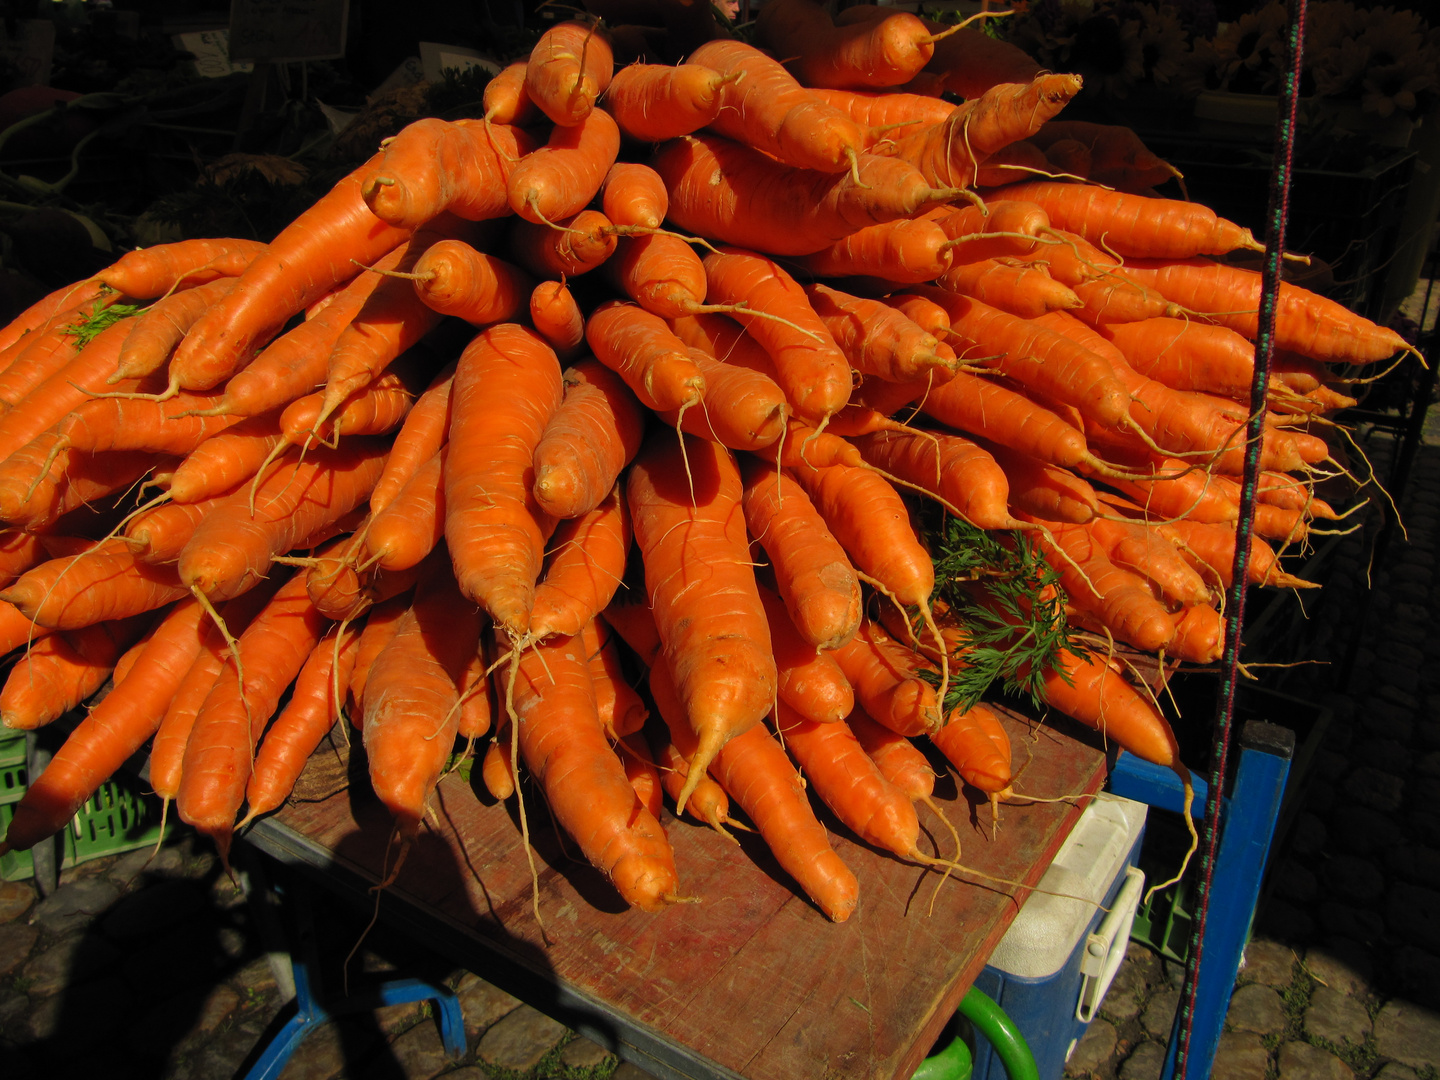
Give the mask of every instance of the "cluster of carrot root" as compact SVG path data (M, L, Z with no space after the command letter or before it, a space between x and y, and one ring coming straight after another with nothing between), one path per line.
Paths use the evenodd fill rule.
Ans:
M928 737L970 785L999 798L1013 788L1009 742L986 704L943 716L944 683L966 660L965 634L931 609L935 565L911 518L921 498L981 529L1023 531L1058 570L1072 621L1092 636L1040 675L1045 701L1130 751L1184 773L1169 723L1101 641L1202 664L1218 658L1253 360L1258 277L1223 260L1256 241L1201 207L1143 193L1170 174L1128 131L1053 120L1081 87L1076 76L1043 75L973 88L962 106L856 78L809 89L760 49L725 38L704 43L683 64L615 66L605 30L583 19L559 25L488 87L485 119L413 123L269 244L194 239L127 254L106 271L46 298L0 333L1 646L23 650L0 696L6 726L35 729L110 686L17 806L3 846L21 850L60 830L112 771L150 742L150 785L226 853L236 828L283 805L309 756L337 723L360 731L374 788L406 841L422 829L435 785L458 752L476 754L487 790L510 799L523 765L560 825L631 906L655 911L685 896L661 822L662 802L718 830L753 826L816 907L838 922L854 911L858 889L808 800L814 791L848 830L904 861L946 865L921 849L916 803L929 802L937 777L916 739ZM1271 546L1302 542L1313 519L1336 516L1313 492L1315 478L1336 468L1315 424L1346 400L1326 364L1372 364L1406 347L1396 335L1289 285L1282 290L1251 571L1256 585L1293 586Z

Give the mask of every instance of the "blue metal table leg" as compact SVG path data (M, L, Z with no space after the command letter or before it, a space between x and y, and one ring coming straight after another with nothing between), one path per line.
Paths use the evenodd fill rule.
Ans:
M1184 1080L1204 1080L1209 1076L1228 1010L1229 1001L1248 936L1294 750L1294 733L1269 723L1251 721L1244 726L1240 738L1241 756L1227 810L1222 811L1222 833L1213 872L1205 934L1202 942ZM1181 1016L1177 1016L1169 1043L1163 1079L1174 1078Z
M296 937L291 950L297 1012L272 1039L244 1080L268 1080L278 1075L305 1037L314 1029L338 1015L373 1011L384 1006L431 1000L436 1004L443 1045L448 1056L456 1060L462 1058L468 1050L461 1006L453 993L417 978L389 980L334 1001L322 1004L323 995L318 984L318 965L308 887L301 879L288 888L275 886L275 892L288 902L295 923Z

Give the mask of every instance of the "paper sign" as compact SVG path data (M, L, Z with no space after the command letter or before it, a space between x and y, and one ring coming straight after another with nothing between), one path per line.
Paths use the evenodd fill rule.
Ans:
M297 61L341 58L344 54L348 13L348 0L232 0L230 23L230 54L232 59L252 61Z
M192 62L198 76L208 78L222 78L237 72L250 72L254 65L247 63L233 63L230 58L228 44L228 30L211 30L190 32L175 35L172 39L177 49L191 54L194 58Z

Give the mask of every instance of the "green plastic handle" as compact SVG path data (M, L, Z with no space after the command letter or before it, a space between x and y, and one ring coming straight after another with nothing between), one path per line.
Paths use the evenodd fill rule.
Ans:
M924 1060L912 1075L910 1080L970 1080L973 1070L973 1061L970 1049L963 1038L957 1036L951 1043L938 1053Z
M1033 1056L1024 1038L1004 1011L987 995L973 986L959 1005L958 1012L969 1020L976 1030L987 1038L1005 1067L1010 1080L1039 1080L1038 1070Z

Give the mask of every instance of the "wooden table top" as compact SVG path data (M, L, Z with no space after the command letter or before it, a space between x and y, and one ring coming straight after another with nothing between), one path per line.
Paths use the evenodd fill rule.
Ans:
M860 906L846 923L833 924L794 888L757 836L741 834L738 846L708 828L664 817L685 894L697 900L653 915L627 909L608 883L555 834L538 799L527 800L545 936L532 909L532 884L513 801L499 805L484 792L476 767L472 783L453 773L442 782L431 827L405 862L381 910L407 912L411 924L454 959L662 1077L829 1078L906 1078L923 1059L1018 910L1014 887L950 878L930 903L939 874L898 861L855 840L823 813L835 848L860 879ZM291 804L253 828L250 839L264 851L361 882L381 881L391 822L363 782L318 802ZM997 840L990 839L988 806L973 804L943 776L935 794L964 841L963 862L993 876L1035 884L1074 825L1085 801L1005 805ZM1016 788L1037 797L1094 793L1105 780L1105 756L1092 734L1072 725L1037 727L1007 715L1017 766L1030 758ZM948 832L922 807L921 820L943 853L954 852Z

